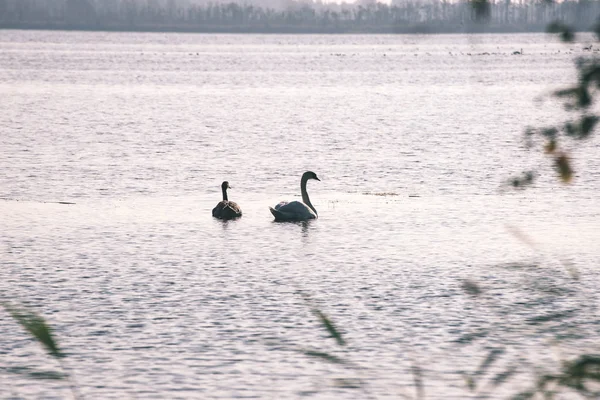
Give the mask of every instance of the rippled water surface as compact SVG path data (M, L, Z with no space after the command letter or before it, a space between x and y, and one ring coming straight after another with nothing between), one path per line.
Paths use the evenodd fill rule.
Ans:
M546 125L563 120L566 115L548 93L574 80L573 61L587 42L565 46L544 35L347 36L221 35L0 31L0 290L3 297L29 304L49 319L67 356L65 363L85 398L396 398L414 394L412 365L421 366L428 398L469 398L462 374L474 371L491 349L507 348L492 373L519 365L517 377L495 394L510 394L526 385L535 365L555 363L554 355L596 351L600 330L596 311L600 229L598 138L574 152L578 177L569 188L557 183L543 154L524 152L521 137L526 125ZM61 398L70 394L62 382L36 381L9 374L5 369L22 366L51 371L59 367L4 313L0 313L0 398ZM309 192L321 218L306 224L275 224L267 208L280 200L298 198L300 174L310 168L322 179L309 182ZM231 183L230 197L245 211L241 220L223 223L210 217L224 179ZM526 191L502 193L501 184L516 172L538 166L543 174L537 186ZM335 322L348 342L342 350L320 325L310 307L318 307ZM330 352L362 368L345 367L301 354L308 349ZM482 286L485 295L477 300L462 289L465 278ZM559 315L539 322L536 316Z

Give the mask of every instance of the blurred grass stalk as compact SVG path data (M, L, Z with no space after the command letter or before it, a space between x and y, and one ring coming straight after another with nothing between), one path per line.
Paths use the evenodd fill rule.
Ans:
M22 306L18 306L5 301L2 301L0 305L29 335L43 347L52 358L56 360L61 370L61 374L56 374L45 372L27 372L29 369L14 369L9 371L19 374L26 373L27 376L33 379L64 379L68 382L71 392L73 398L77 400L83 398L79 393L75 384L72 376L68 371L64 362L65 355L61 350L58 345L54 335L53 330L42 316L35 312Z

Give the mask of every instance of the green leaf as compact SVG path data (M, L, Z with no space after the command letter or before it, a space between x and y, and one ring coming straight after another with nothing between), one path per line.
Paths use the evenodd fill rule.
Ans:
M418 366L413 364L411 369L415 386L417 397L418 399L422 399L425 397L424 394L423 376L422 369Z
M569 26L560 22L556 21L548 25L547 30L548 33L554 33L559 35L560 39L564 42L573 42L575 39L575 35Z
M488 368L496 362L505 351L504 349L494 349L491 350L475 372L473 375L478 376L484 375Z
M546 144L544 148L545 153L550 154L554 153L556 151L557 147L557 143L555 139L550 139Z
M526 127L525 134L527 136L532 136L536 134L537 132L537 130L533 128L529 127L527 129Z
M564 129L567 136L574 136L577 134L577 130L578 130L576 126L572 121L565 122Z
M489 332L488 330L481 330L481 331L473 333L466 334L457 339L455 342L461 344L468 344L476 340L477 339L482 338L488 336Z
M568 183L572 180L573 172L569 158L566 154L562 153L555 157L555 167L561 179L564 183Z
M573 309L562 312L558 312L540 316L533 317L526 320L526 324L527 323L531 325L536 325L541 324L547 322L559 320L573 316L578 310Z
M48 352L57 359L65 356L60 350L55 340L51 329L43 318L33 311L11 305L4 302L1 304L14 319L34 338L45 347Z
M475 20L477 21L484 22L489 20L491 13L491 8L489 0L471 0L470 4L475 14Z
M533 184L534 181L536 177L536 175L534 171L526 171L519 177L512 178L509 182L512 187L516 188L520 188Z
M465 378L468 388L472 391L476 390L477 384L477 378L483 376L486 372L489 367L504 353L504 349L492 349L489 353L479 366L475 372L471 375L466 375Z
M464 378L468 389L473 392L476 388L476 383L474 378L466 374L463 376Z
M536 391L525 391L520 393L519 393L512 397L511 396L511 400L526 400L531 399L536 395Z
M579 66L579 70L581 86L587 86L591 83L595 83L598 88L600 85L600 66L596 60L584 59Z
M577 106L580 108L585 108L591 105L592 101L592 98L587 88L582 86L583 87L580 87L577 93Z
M590 380L598 382L600 381L600 356L584 354L573 361L565 363L563 369L563 376L560 380L561 384L580 390L585 391L584 380Z
M556 382L560 380L560 376L553 375L547 374L548 375L543 375L539 377L536 383L537 389L539 392L543 392L544 394L552 392L550 392L546 390L546 386L550 383Z
M580 123L580 134L578 138L579 139L584 139L588 137L589 137L600 118L596 116L586 115L581 118Z
M313 350L302 350L302 353L308 356L322 359L329 362L336 364L348 364L346 361L341 358L331 354L324 352Z
M0 371L6 373L19 375L38 380L62 380L67 378L66 374L60 372L50 371L36 371L30 368L26 367L8 367L4 368L0 368Z
M364 383L359 379L339 378L335 378L334 380L335 386L340 387L338 388L354 389L358 389L364 387Z
M555 91L554 94L557 97L562 98L566 98L574 102L572 103L568 103L564 106L568 109L575 108L585 108L592 104L592 99L586 86L578 86L572 88L562 89Z
M541 134L547 138L552 139L553 139L556 137L558 133L558 129L554 127L549 127L551 128L545 128L541 130Z
M493 387L494 386L499 386L505 382L513 376L517 371L518 370L516 366L513 366L502 372L496 375L492 380Z
M575 36L574 32L568 29L560 33L560 36L559 36L562 41L567 43L570 42L574 42L575 40Z
M319 319L321 323L325 328L337 342L339 346L344 346L346 343L341 334L336 328L333 323L324 313L317 309L313 309L312 311Z
M478 284L477 282L470 280L467 279L462 282L461 286L462 288L466 293L470 295L477 296L481 294L483 292L481 288Z

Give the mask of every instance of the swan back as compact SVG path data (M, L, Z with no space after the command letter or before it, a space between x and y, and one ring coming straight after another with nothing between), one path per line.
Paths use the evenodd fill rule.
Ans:
M242 211L238 204L232 201L221 201L213 208L212 212L212 216L219 219L228 220L238 218L242 216Z
M269 209L275 218L275 221L303 221L311 219L315 219L319 216L308 206L304 203L299 201L294 201L290 202L281 202L274 207Z

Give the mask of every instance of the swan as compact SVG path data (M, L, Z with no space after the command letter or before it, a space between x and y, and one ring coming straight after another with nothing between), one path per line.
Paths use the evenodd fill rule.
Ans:
M316 210L310 201L306 188L308 180L313 179L320 181L320 180L315 173L311 171L307 171L302 175L301 182L301 186L302 202L298 201L287 202L283 201L278 204L273 208L269 207L271 212L274 216L276 221L302 221L319 218Z
M230 187L228 182L224 181L221 186L223 196L223 200L216 205L212 211L212 216L219 219L228 220L237 218L242 216L242 212L240 208L236 202L228 201L227 190Z

